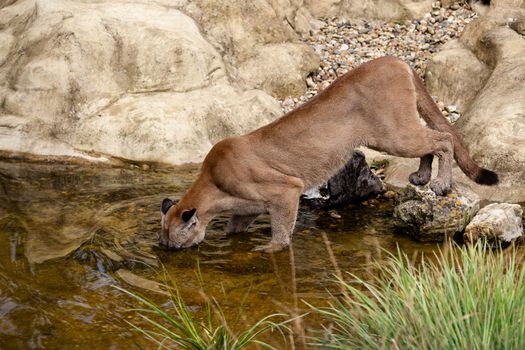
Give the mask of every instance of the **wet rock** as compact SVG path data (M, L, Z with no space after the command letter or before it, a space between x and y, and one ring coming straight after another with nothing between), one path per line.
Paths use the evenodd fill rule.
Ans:
M520 205L516 204L500 203L494 203L483 208L476 214L471 222L467 226L465 230L464 237L465 241L473 243L479 240L483 240L492 245L512 243L523 235L523 227L522 220L523 210Z
M346 163L344 167L328 180L327 184L319 189L315 189L306 194L302 199L306 204L316 208L330 208L341 207L351 203L358 202L371 196L380 193L382 189L382 182L370 169L366 162L364 154L360 151L355 151L351 159Z
M116 272L117 276L121 278L125 282L131 286L166 295L170 294L163 288L161 284L157 282L137 275L130 271L125 269L121 269Z
M453 236L457 233L463 232L466 226L479 209L479 197L465 186L460 184L454 184L451 192L446 196L436 196L434 192L428 186L420 187L409 184L399 200L400 204L395 207L394 216L397 220L396 225L400 229L404 230L415 238L420 241L434 241L438 242L443 241L446 236Z
M387 191L383 194L384 198L391 199L395 199L397 197L397 193L391 190L390 190L388 191Z

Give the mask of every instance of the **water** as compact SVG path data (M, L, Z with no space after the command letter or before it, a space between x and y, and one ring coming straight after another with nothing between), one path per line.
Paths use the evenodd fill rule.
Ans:
M169 251L157 247L157 238L160 227L159 205L164 197L179 198L197 175L198 166L187 166L175 168L125 165L121 167L31 163L0 161L0 349L85 349L128 349L145 343L140 335L131 331L127 321L143 324L131 308L139 306L135 301L111 286L116 285L144 294L161 304L169 305L167 296L155 291L163 280L164 269L177 286L197 318L202 312L203 298L196 271L199 264L206 295L217 299L230 320L240 315L242 323L249 323L270 313L290 310L296 301L303 312L308 309L300 300L323 306L329 294L338 292L332 278L336 270L327 248L328 241L338 268L369 279L373 275L372 260L385 259L385 250L395 252L398 245L402 251L413 255L435 251L439 245L418 243L394 233L392 221L392 202L381 201L371 206L356 205L339 211L340 219L334 218L327 212L301 208L293 241L293 256L288 250L274 255L250 251L270 239L269 217L262 215L246 233L227 236L223 233L229 216L223 215L210 223L206 240L198 247L180 251Z

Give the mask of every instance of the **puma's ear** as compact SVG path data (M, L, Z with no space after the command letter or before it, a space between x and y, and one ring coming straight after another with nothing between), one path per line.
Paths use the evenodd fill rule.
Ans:
M167 211L174 205L174 203L171 199L167 198L165 198L162 202L161 206L161 210L162 214L166 215Z
M196 208L194 208L190 210L186 210L182 212L182 218L184 222L188 222L195 214L196 210Z

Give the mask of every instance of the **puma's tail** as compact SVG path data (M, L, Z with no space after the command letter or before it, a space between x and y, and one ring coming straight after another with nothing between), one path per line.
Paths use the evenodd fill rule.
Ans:
M417 96L417 108L419 113L430 128L451 134L453 138L454 148L454 157L461 170L471 179L477 183L485 185L494 185L498 183L498 176L495 172L479 167L469 155L467 149L459 135L455 129L442 114L440 110L426 89L422 81L415 72L412 72Z

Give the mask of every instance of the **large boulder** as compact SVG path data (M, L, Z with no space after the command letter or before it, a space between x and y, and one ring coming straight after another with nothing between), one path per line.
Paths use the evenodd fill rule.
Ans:
M91 160L102 159L105 154L129 159L159 161L174 163L200 161L215 142L227 136L245 133L273 120L282 114L279 103L267 93L276 95L301 94L306 87L304 77L318 65L318 58L308 46L300 42L297 33L265 2L205 1L189 2L127 0L103 1L59 0L55 1L19 0L0 5L0 144L0 150L33 154L83 157Z
M487 13L469 24L461 35L460 39L443 47L442 51L435 56L429 65L426 75L426 82L431 94L436 95L447 104L457 104L463 116L456 125L469 148L474 159L485 167L495 170L500 175L501 185L496 188L485 187L479 189L483 197L495 200L506 200L516 202L525 201L525 82L525 41L521 32L525 15L525 1L511 0L494 1Z

